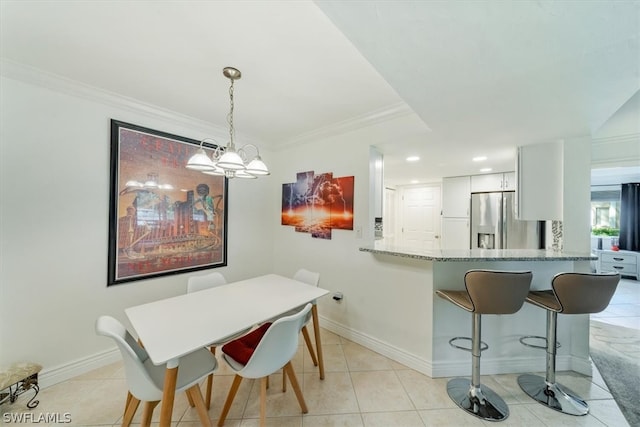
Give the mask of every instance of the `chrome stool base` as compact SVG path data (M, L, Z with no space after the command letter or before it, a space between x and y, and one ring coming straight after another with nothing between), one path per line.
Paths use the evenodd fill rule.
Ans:
M507 418L509 414L508 406L502 398L492 390L485 386L475 389L471 387L471 381L463 378L454 378L447 383L447 392L451 399L462 409L472 415L487 421L501 421Z
M534 375L525 374L518 377L518 383L523 391L532 398L543 405L560 412L567 414L578 416L586 415L589 410L587 403L583 400L573 391L557 383L550 384L542 377Z

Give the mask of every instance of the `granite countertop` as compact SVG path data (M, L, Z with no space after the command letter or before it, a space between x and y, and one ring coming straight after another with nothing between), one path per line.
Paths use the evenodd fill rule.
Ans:
M476 261L585 261L596 260L597 256L587 253L568 252L548 250L522 249L480 249L458 250L428 250L407 248L396 244L380 240L375 242L370 246L360 247L360 251L395 256L425 260L451 262Z

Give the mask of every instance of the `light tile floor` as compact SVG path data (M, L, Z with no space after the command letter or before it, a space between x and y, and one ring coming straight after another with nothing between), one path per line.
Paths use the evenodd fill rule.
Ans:
M365 426L369 427L456 426L495 426L496 423L482 421L463 412L449 398L446 392L447 378L431 378L323 329L322 334L326 371L325 379L321 381L303 344L293 361L310 412L303 416L291 388L285 393L280 392L281 375L272 375L267 404L267 425L276 427ZM35 425L116 426L120 423L127 391L122 363L115 363L42 390L39 395L40 405L30 412L24 405L28 400L28 394L21 395L17 402L0 406L0 424L13 425L11 414L32 413L31 420L23 418L23 425ZM596 370L593 378L570 372L558 373L558 380L585 398L591 407L590 413L582 418L559 413L534 402L517 387L516 374L483 376L482 381L501 395L509 405L510 415L500 426L605 426L618 427L628 425ZM235 427L257 426L259 414L259 389L257 381L244 380L224 426ZM210 415L212 422L216 423L233 376L223 361L214 381L214 393ZM185 394L180 394L176 398L172 425L182 427L200 425L195 409L189 407ZM68 416L70 423L43 422L41 416L51 417L53 413L62 422ZM159 409L155 410L153 425L157 425ZM133 422L139 424L141 408Z
M597 321L638 330L640 330L640 281L625 278L621 280L609 305L603 312L591 315L591 319Z

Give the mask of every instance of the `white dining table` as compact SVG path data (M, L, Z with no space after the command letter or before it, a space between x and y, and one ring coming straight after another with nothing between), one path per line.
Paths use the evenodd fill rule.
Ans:
M203 290L127 308L125 312L139 339L143 344L152 362L156 365L166 365L166 371L160 418L160 427L170 426L177 376L181 357L191 353L212 343L223 341L227 337L251 327L268 321L295 308L314 301L330 292L284 276L273 274L265 275ZM317 307L314 303L312 310L319 366L323 377L323 371Z

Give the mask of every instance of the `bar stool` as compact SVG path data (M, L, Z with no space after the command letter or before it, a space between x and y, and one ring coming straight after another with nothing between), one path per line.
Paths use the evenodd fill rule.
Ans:
M488 421L498 421L506 419L509 413L508 407L504 400L492 390L480 383L480 362L481 352L489 347L481 341L481 314L512 314L518 311L522 306L528 293L532 279L532 273L528 271L471 270L465 273L464 280L466 291L446 290L437 290L436 294L463 309L472 313L472 326L471 349L456 345L455 341L462 339L470 340L466 337L454 337L448 342L454 347L472 352L472 374L471 381L464 378L453 378L447 384L447 391L451 399L461 408L470 414Z
M601 312L608 306L621 276L617 273L596 274L574 273L558 273L552 280L552 290L531 291L526 299L527 302L547 310L547 317L546 324L547 328L546 337L542 337L529 335L521 338L519 342L530 347L546 349L547 353L545 378L529 374L519 375L518 380L521 389L536 401L552 409L571 415L586 415L589 409L587 403L574 392L562 385L556 382L556 350L558 346L556 339L558 313L569 314L588 314ZM546 340L546 346L541 346L528 343L525 341L532 338Z

